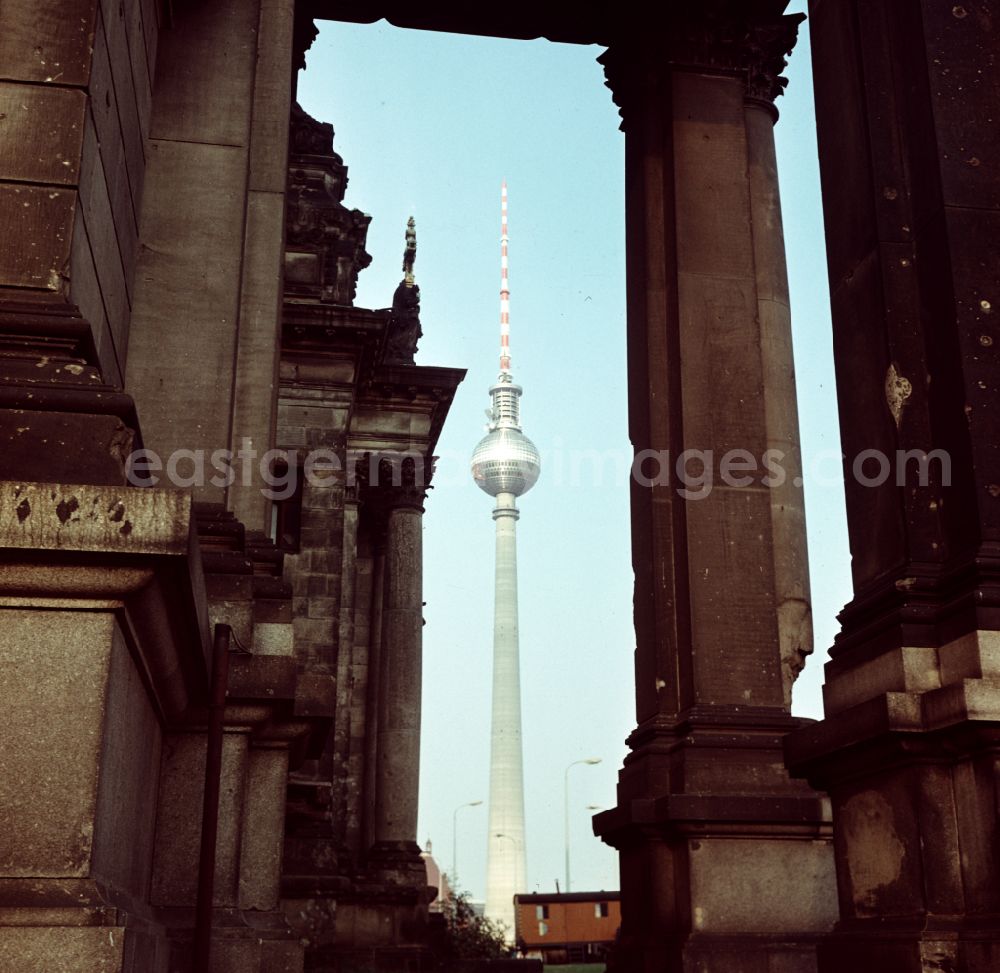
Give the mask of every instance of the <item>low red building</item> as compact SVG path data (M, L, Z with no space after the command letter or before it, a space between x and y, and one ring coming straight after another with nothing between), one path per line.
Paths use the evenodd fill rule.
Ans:
M539 956L547 963L577 962L604 959L607 949L614 940L620 925L620 892L592 892L515 895L516 934L519 947L527 956Z

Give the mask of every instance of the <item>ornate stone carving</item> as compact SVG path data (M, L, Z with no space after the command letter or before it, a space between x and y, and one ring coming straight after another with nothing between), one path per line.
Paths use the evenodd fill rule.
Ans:
M327 156L332 160L331 171L335 183L332 192L342 201L346 185L346 168L341 157L333 149L334 130L332 124L318 121L310 116L296 102L291 111L290 144L290 156L307 154Z
M373 515L373 523L381 526L391 510L401 508L409 508L422 510L433 472L434 458L427 459L413 452L393 453L365 453L356 461L355 478L356 489L360 498Z
M412 216L408 219L402 269L405 275L394 293L385 357L387 364L413 364L418 342L422 334L419 317L420 303L420 288L415 284L413 269L417 251L415 221Z
M741 5L730 0L714 0L701 5L672 8L662 15L657 29L630 34L630 41L613 43L598 60L605 67L606 81L620 110L624 127L629 123L629 114L641 93L658 87L665 67L674 66L742 75L746 79L747 97L772 103L782 92L788 81L781 74L797 38L798 26L805 18L804 14L780 15L783 3L776 4L774 16L748 16Z
M296 104L291 117L286 222L285 290L289 297L351 306L355 298L358 274L371 263L371 256L364 250L371 217L357 210L342 205L348 182L347 168L333 148L334 131L331 125L314 120Z

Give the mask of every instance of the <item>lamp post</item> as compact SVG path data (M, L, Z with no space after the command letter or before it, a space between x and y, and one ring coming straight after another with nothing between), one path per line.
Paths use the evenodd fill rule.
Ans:
M515 862L520 846L517 837L504 833L498 832L493 836L499 839L503 839L510 840L514 848L515 856ZM515 885L520 887L523 876L519 874L520 869L516 868L515 871L516 876ZM526 891L526 889L521 889L521 891Z
M600 763L602 758L586 758L573 762L566 767L564 774L564 818L565 840L565 885L567 893L571 891L570 880L570 826L569 803L569 772L572 767L582 764L589 765L595 765Z
M452 870L451 879L453 890L457 890L457 816L459 811L464 808L471 807L475 807L483 804L482 799L462 804L455 808L453 812L453 843Z

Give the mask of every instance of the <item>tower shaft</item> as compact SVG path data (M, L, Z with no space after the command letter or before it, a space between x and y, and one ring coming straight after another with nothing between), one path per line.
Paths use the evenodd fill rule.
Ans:
M496 525L496 540L491 760L486 915L506 924L511 942L514 935L514 893L526 891L526 868L518 620L516 544L516 524L519 516L514 493L499 493L493 515Z

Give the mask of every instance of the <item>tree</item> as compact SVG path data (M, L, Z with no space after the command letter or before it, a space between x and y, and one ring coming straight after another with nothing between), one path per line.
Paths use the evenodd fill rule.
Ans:
M473 959L497 959L506 957L510 952L505 940L506 926L476 913L469 901L469 893L455 890L442 904L443 930L437 953L439 960L445 963L458 960Z

